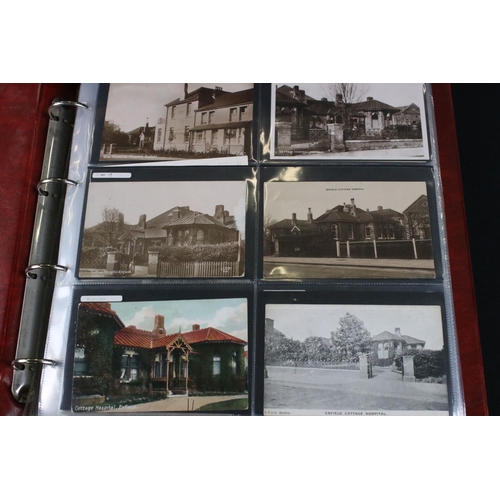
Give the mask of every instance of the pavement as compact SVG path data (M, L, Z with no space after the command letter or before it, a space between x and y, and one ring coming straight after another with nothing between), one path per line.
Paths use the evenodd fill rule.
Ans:
M340 266L374 268L374 267L385 268L406 269L413 270L418 269L434 271L434 263L432 259L370 259L348 258L316 258L294 257L278 257L266 256L263 263L273 263L281 265L292 264Z
M136 413L147 412L178 412L195 411L205 405L212 403L236 399L244 399L248 396L240 394L241 395L223 396L201 396L193 397L184 395L174 396L170 396L166 399L128 406L120 409L109 410L99 413L117 413L132 412Z
M312 152L308 153L302 153L296 150L293 156L286 156L286 158L310 160L329 159L347 159L351 158L360 159L361 156L364 159L375 159L379 160L392 159L399 159L403 158L408 159L422 160L426 159L424 147L419 147L415 148L383 149L346 152L320 152L316 153ZM291 146L292 150L296 148L309 149L309 143L305 143L303 144L295 144Z

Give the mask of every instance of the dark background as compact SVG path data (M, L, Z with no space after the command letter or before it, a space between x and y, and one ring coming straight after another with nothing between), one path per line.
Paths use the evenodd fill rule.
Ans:
M467 222L479 325L490 415L500 415L500 214L499 208L500 192L500 84L452 84L452 90Z

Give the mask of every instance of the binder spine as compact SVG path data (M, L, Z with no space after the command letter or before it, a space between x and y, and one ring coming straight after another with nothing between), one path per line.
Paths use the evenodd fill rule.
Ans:
M43 366L55 366L57 362L43 357L48 322L57 272L67 272L67 267L58 264L59 239L61 227L65 196L67 188L76 188L78 183L67 178L68 164L73 132L73 126L77 109L88 109L87 105L79 102L60 100L55 100L50 106L48 112L50 119L41 179L36 188L39 195L37 206L29 264L25 271L27 277L16 356L12 362L13 372L11 391L15 399L22 403L36 402L38 395L37 385Z

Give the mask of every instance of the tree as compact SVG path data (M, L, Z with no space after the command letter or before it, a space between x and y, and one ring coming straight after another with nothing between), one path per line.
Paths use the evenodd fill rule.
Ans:
M354 83L330 83L326 89L324 89L327 96L331 101L336 101L337 96L341 96L342 108L341 114L342 116L342 121L345 127L350 127L350 117L352 105L359 102L363 101L368 91L368 87L366 84Z
M118 146L127 146L129 142L128 134L122 131L119 126L110 121L105 121L103 130L102 141L103 144L115 144Z
M307 337L303 343L305 352L309 361L332 361L332 353L331 346L326 338L315 336Z
M118 248L120 238L123 234L125 225L123 213L116 208L105 206L102 211L102 222L98 227L97 232L99 239L104 247Z
M371 348L371 338L370 334L366 329L363 322L353 315L347 312L345 316L339 320L340 327L331 333L333 351L339 361L354 361L359 353L368 352Z

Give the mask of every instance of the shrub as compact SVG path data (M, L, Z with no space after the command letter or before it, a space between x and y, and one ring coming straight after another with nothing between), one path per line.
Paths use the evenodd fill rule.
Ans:
M395 359L396 368L401 369L402 360L402 356L407 356L409 355L414 357L414 373L416 379L421 380L432 377L439 378L445 376L446 368L444 350L435 351L433 350L412 350L399 355Z
M182 262L233 262L237 261L238 255L238 242L228 242L228 243L205 245L185 246L161 246L159 256L162 261L166 261L171 263ZM242 261L244 258L243 245L240 256Z

